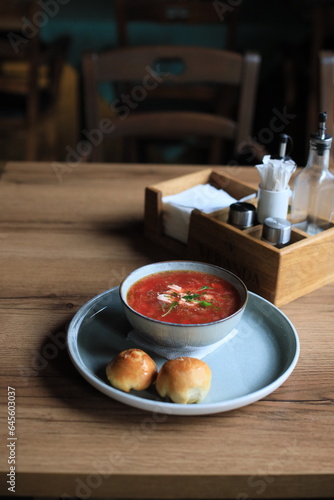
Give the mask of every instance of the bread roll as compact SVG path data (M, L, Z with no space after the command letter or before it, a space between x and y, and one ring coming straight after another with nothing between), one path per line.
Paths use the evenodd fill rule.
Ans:
M156 389L161 397L169 397L175 403L187 404L201 402L206 396L210 389L212 374L208 365L204 362L198 359L190 357L181 357L166 362L159 371L156 382Z
M128 392L132 389L140 391L148 388L155 380L157 373L157 368L155 363L149 355L140 349L134 348L120 352L106 367L106 374L109 381L112 386L125 392Z

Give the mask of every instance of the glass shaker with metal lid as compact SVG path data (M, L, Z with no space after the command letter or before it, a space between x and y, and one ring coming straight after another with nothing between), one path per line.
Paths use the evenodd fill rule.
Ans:
M308 161L306 166L296 177L293 186L293 191L291 213L291 221L294 226L312 235L316 234L332 226L334 219L334 176L329 169L330 150L332 141L332 137L326 133L326 121L327 117L326 113L320 113L317 133L311 135L310 140L310 147Z
M236 202L230 205L229 212L228 223L240 229L245 229L249 227L253 226L256 219L256 207L250 203L244 202Z
M288 220L280 218L273 217L269 217L264 220L263 224L262 235L262 240L263 240L278 248L282 248L289 243L291 235L291 224Z

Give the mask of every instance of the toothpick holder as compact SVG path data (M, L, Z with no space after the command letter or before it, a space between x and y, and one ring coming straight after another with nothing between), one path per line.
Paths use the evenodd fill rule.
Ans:
M263 223L264 219L268 217L272 217L286 219L287 215L290 196L291 193L290 188L280 191L272 191L261 188L261 184L258 189L257 219L259 223Z

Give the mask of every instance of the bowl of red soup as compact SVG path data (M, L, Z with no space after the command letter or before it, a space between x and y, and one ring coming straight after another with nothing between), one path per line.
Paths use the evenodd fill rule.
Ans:
M246 286L237 276L227 270L214 265L190 261L170 261L150 264L137 269L128 275L122 282L120 286L120 297L126 317L132 326L145 340L155 344L172 347L201 346L213 344L221 340L236 328L246 307L248 295Z

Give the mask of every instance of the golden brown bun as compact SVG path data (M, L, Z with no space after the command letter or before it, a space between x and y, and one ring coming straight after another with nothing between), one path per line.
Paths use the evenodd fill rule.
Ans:
M140 391L148 388L155 380L157 373L157 368L155 363L149 355L140 349L133 348L121 352L107 365L106 374L109 381L112 386L125 392L128 392L133 389Z
M201 402L206 396L210 389L212 374L208 365L204 362L198 359L189 357L181 357L166 362L159 371L156 382L156 389L161 397L169 397L175 403L187 404Z

